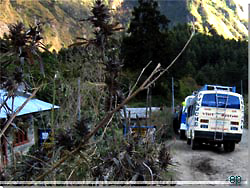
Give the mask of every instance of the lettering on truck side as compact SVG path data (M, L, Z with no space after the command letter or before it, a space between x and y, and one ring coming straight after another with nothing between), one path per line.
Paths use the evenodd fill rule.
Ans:
M222 113L224 114L221 114L221 117L225 117L224 116L226 117L233 118L238 118L238 115L226 114ZM214 113L211 113L203 112L202 115L207 116L214 116ZM219 113L218 112L218 114L219 114Z

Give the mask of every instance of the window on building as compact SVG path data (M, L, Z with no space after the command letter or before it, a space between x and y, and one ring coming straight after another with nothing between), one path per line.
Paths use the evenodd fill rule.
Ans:
M19 128L17 132L15 132L14 146L17 146L27 143L28 141L27 129Z

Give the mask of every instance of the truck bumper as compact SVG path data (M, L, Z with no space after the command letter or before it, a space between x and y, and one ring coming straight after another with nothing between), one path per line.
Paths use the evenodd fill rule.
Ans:
M215 138L215 132L207 131L194 131L195 137L197 139L201 141L217 142L230 141L234 141L235 143L239 143L241 140L242 134L223 133L219 132L216 133L218 135L216 136L222 137L222 133L223 135L223 140L219 141L214 139Z

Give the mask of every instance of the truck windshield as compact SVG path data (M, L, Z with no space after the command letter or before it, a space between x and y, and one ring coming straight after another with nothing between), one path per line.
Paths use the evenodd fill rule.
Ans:
M227 108L240 109L240 102L239 97L225 94L217 94L217 96L216 98L216 94L204 94L202 101L202 106L213 107Z

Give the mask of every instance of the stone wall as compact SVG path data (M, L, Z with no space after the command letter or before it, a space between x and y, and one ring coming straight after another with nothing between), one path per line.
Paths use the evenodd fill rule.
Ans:
M24 144L16 146L14 145L14 141L15 137L13 131L10 131L7 137L8 142L7 145L8 160L8 164L9 164L13 161L14 157L13 153L14 154L23 154L27 153L30 147L35 144L35 135L34 129L33 116L30 116L28 120L24 122L28 124L27 132L28 142Z

